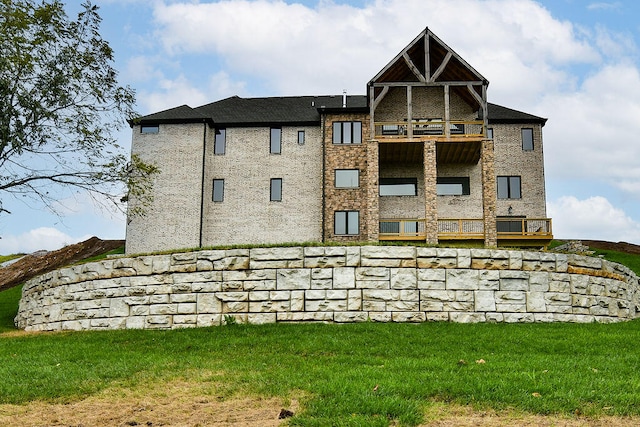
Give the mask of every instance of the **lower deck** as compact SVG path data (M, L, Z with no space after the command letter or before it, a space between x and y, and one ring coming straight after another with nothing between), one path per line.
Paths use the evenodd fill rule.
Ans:
M499 218L496 222L498 245L519 247L524 246L547 246L553 239L551 218ZM484 223L483 219L438 219L438 241L483 241L485 237ZM426 237L425 219L399 219L380 219L379 241L424 241Z

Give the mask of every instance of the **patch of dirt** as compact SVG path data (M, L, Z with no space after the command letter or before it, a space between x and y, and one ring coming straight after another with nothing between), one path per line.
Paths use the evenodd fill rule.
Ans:
M509 411L498 412L492 411L475 411L469 407L444 404L435 404L427 410L426 418L430 421L418 427L637 427L640 423L640 417L629 418L608 416L597 418L550 416L534 415Z
M633 244L625 242L617 242L617 243L605 241L593 240L582 240L583 244L588 246L591 248L609 250L628 253L631 254L640 255L640 245Z
M31 278L86 259L98 255L100 255L123 246L125 244L124 240L102 240L96 237L93 237L85 241L75 244L66 246L58 250L49 252L37 253L25 256L14 263L0 269L0 291L5 290L23 283Z
M226 399L196 383L174 381L143 388L130 389L114 388L76 402L61 403L32 402L22 405L0 405L0 425L8 427L39 426L44 427L103 427L154 426L189 427L204 426L229 427L273 427L282 425L286 420L278 418L284 408L294 413L299 410L299 403L294 399L285 407L282 399L249 397Z
M79 401L63 403L33 402L22 405L0 405L0 425L7 427L37 426L42 427L126 427L131 426L160 427L276 427L288 425L287 420L281 418L281 414L300 412L300 403L295 397L291 399L248 397L225 398L216 394L211 385L184 381L174 381L133 389L113 388ZM513 412L476 411L469 407L440 403L434 403L428 407L425 417L428 421L418 427L635 427L640 425L640 418L606 417L595 419L580 417L542 416Z

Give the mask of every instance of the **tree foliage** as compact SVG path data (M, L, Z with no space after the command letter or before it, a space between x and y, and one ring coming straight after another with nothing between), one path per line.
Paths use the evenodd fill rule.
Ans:
M57 0L0 0L0 201L9 196L22 196L34 199L53 209L61 189L80 189L118 203L121 198L131 192L139 199L143 195L157 169L134 156L130 161L113 136L134 116L135 93L131 88L119 85L113 63L113 50L99 33L101 19L96 6L87 1L75 20L69 19L61 2Z

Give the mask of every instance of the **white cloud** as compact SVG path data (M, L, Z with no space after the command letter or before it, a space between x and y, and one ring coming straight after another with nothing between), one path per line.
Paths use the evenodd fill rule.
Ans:
M222 57L228 74L253 74L279 95L295 94L340 93L344 87L351 93L364 93L366 82L427 25L495 84L494 94L510 94L517 88L520 97L532 97L551 86L556 87L568 78L563 70L554 69L551 65L599 61L599 53L579 37L571 23L557 21L538 3L527 0L496 0L481 2L474 0L449 1L445 0L400 0L378 1L361 8L329 2L319 2L315 8L279 1L257 0L238 0L209 3L186 2L170 4L158 3L154 15L159 27L156 34L169 54L192 53ZM429 20L429 16L456 17L452 19ZM217 25L210 25L213 16Z
M625 191L640 195L640 165L637 160L640 156L640 146L637 142L637 136L640 132L640 72L636 66L626 63L606 65L596 73L586 79L578 90L571 93L564 92L547 94L540 107L550 119L545 129L545 155L548 175L584 179L600 179Z
M181 74L175 79L162 78L158 81L157 86L160 90L155 92L141 91L138 95L138 102L141 106L142 112L155 112L164 110L186 104L186 105L195 106L211 102L211 100L201 88L193 85L185 76Z
M554 237L561 239L583 239L633 242L640 243L640 223L632 219L621 209L614 207L605 197L597 196L591 197L584 200L580 200L572 196L565 196L548 203L548 210L553 219Z
M620 10L622 7L622 3L618 1L614 2L598 2L592 3L587 6L587 9L592 10Z
M0 241L0 254L31 253L40 250L55 250L67 245L83 241L91 237L90 235L75 237L70 236L54 228L48 227L41 227L29 231L19 235L3 235Z

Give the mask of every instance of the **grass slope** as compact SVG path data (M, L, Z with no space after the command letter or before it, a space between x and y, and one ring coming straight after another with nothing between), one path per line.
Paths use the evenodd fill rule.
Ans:
M640 415L640 321L619 324L463 324L441 323L409 324L351 324L343 325L301 324L243 325L172 331L122 331L45 334L16 337L0 337L0 403L19 403L39 399L73 399L93 393L112 385L130 386L179 378L211 384L211 394L226 396L252 394L286 397L298 392L308 397L304 411L291 420L291 425L310 426L335 425L387 426L390 420L398 420L403 426L421 423L426 406L435 401L453 402L495 409L513 408L539 414Z
M21 295L22 286L19 286L0 292L0 333L15 329L14 323L14 319L18 311L18 306Z

